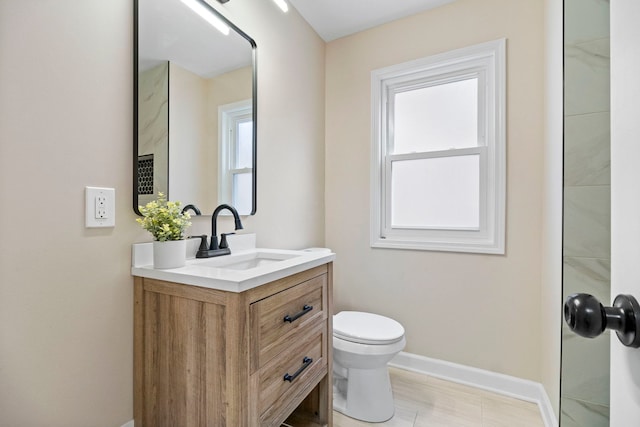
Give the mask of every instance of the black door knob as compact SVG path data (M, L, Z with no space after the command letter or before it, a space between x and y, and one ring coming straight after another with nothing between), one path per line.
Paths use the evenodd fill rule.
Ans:
M630 295L618 295L615 299L612 307L605 307L592 295L579 293L570 295L566 300L564 306L564 318L570 329L577 334L590 339L600 335L606 328L615 330L620 341L626 346L640 348L640 306L635 298Z

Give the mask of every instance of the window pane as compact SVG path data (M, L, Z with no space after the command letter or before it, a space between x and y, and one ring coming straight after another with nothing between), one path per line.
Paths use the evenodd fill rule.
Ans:
M252 206L252 173L241 173L233 175L233 206L236 208L238 212L247 213L251 212Z
M393 153L397 154L443 150L455 148L465 148L477 146L478 124L478 78L473 78L399 93L395 93L394 128L394 143Z
M252 168L252 145L253 123L250 119L249 121L239 122L237 126L237 135L238 137L236 147L237 151L236 156L237 165L236 163L235 168Z
M479 228L479 155L458 156L396 161L392 163L391 227L457 228Z

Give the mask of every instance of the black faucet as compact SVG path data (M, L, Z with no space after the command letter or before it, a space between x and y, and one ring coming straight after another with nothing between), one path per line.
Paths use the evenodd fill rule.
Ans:
M227 255L231 253L226 240L226 236L233 233L225 233L221 234L221 239L220 244L218 244L217 231L217 218L220 212L225 209L229 210L233 214L235 222L235 230L243 229L240 217L235 208L227 204L220 204L214 211L212 215L212 232L210 244L208 250L206 250L206 236L195 236L200 237L202 242L195 258L206 258Z
M183 208L181 212L184 214L186 212L192 209L196 216L201 216L201 211L193 204L188 204Z
M212 233L210 245L210 250L216 250L221 248L218 246L217 233L217 219L220 212L225 209L229 210L233 214L235 223L235 230L243 229L242 223L238 213L235 208L227 204L220 204L214 211L212 215ZM226 243L226 235L224 234L221 236Z

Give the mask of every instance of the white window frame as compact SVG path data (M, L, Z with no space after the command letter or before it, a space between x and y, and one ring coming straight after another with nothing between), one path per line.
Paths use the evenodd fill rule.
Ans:
M218 106L219 140L220 141L219 148L218 197L220 203L230 203L235 206L236 196L233 186L234 176L240 174L253 173L253 168L235 168L231 166L235 163L233 155L237 152L235 145L237 141L236 130L238 123L252 119L252 103L251 99L245 100Z
M375 248L388 248L497 254L505 254L506 147L506 39L500 39L372 71L371 76L372 98L371 216L370 244ZM391 227L391 169L395 161L457 156L478 154L480 163L480 219L478 228ZM403 91L463 80L478 77L478 146L466 148L407 154L392 154L393 140L393 106L394 95Z

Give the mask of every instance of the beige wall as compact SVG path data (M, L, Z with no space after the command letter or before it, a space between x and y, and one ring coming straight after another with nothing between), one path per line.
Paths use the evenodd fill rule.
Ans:
M15 427L54 426L120 426L132 418L132 279L130 275L130 243L151 239L135 222L132 207L132 1L62 0L54 2L26 0L0 0L0 221L0 424ZM324 236L324 44L295 12L284 15L269 1L246 0L227 3L223 8L258 44L260 117L258 171L260 177L258 215L245 221L246 229L257 232L261 246L301 247L322 244ZM112 229L84 229L84 186L113 186L116 190L116 227ZM209 233L211 221L201 218L193 227Z
M169 159L169 199L176 201L181 201L183 205L195 204L206 212L212 212L217 201L215 187L212 189L211 182L215 185L217 154L217 137L213 137L209 132L207 108L207 85L206 80L172 62L169 65ZM214 167L212 172L208 164L212 163Z
M405 325L409 352L534 380L540 381L540 293L543 123L543 3L538 0L460 0L452 4L331 42L327 45L326 100L326 244L337 253L335 269L335 298L337 309L368 310L393 317ZM502 37L507 37L507 188L507 243L505 256L377 249L369 247L369 187L371 131L370 72L374 69Z

